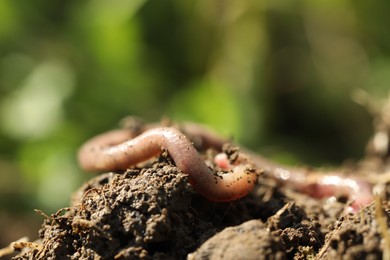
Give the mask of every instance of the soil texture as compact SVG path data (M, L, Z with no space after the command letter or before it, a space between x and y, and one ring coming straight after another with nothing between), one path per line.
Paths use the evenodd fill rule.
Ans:
M187 181L187 176L178 170L166 154L140 168L133 168L121 173L110 172L97 176L86 183L74 194L71 206L60 210L55 214L46 217L39 233L41 240L37 247L25 249L13 259L231 259L307 259L311 258L324 259L384 259L390 250L389 232L390 220L390 205L387 199L378 199L356 214L344 214L345 205L343 201L316 200L280 185L273 179L262 174L254 191L242 199L227 203L219 203L211 202L197 195Z

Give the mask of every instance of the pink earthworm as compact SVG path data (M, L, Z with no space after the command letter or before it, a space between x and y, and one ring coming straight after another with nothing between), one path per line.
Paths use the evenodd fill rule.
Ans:
M114 130L95 137L88 141L80 148L78 156L80 166L87 171L97 171L124 170L129 167L161 154L164 149L168 152L178 168L184 173L188 174L189 182L193 187L195 191L211 201L224 202L235 200L244 196L253 189L257 179L257 175L252 166L248 164L242 164L236 165L228 172L224 174L217 173L210 169L187 137L178 130L172 127L159 127L157 128L149 129L137 136L131 131L125 129L119 130Z
M262 156L241 148L240 150L247 156L249 161L254 164L255 168L261 169L286 186L317 199L321 199L338 196L344 196L351 202L346 211L349 212L356 212L362 207L373 201L373 183L362 177L348 176L339 172L330 172L324 171L322 172L310 171L304 168L299 168L282 166L268 160ZM221 150L223 144L228 141L206 127L192 123L184 123L179 126L186 133L196 139L200 139L203 148L207 148L211 147L216 149ZM226 154L220 153L215 156L214 161L217 166L223 169L228 169L233 167L230 163Z
M373 185L363 178L349 176L345 176L337 172L314 172L303 169L281 166L271 162L261 156L248 152L245 153L250 155L250 161L258 168L260 168L277 180L281 182L285 185L301 193L308 195L313 198L318 199L322 199L337 196L346 196L352 203L347 207L346 212L356 213L361 208L374 200L372 189L373 189ZM214 160L215 164L222 168L230 168L231 166L226 154L220 153L215 156Z
M353 176L346 176L338 172L308 172L307 170L291 169L277 167L272 169L272 173L275 178L286 183L286 185L304 194L306 194L313 198L322 199L331 197L344 196L350 201L350 204L345 211L355 213L360 209L374 200L373 191L373 185L365 179Z

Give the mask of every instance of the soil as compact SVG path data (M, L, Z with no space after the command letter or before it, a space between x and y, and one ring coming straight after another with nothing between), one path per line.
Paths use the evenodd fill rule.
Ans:
M22 251L12 259L186 259L191 260L212 259L390 259L390 181L383 182L381 196L355 214L345 212L351 202L342 197L318 200L293 190L265 172L260 176L254 190L244 198L228 203L211 202L197 194L188 182L187 175L180 171L165 151L161 156L122 172L111 172L98 175L87 182L75 192L70 207L61 209L49 216L41 212L45 219L39 232L40 240L32 243L15 243ZM209 165L213 165L212 160L216 151L202 149L201 145L194 143ZM233 148L227 152L231 158L238 150ZM352 168L348 170L357 175L361 172Z
M354 259L387 259L390 248L389 232L390 220L389 185L385 198L379 199L356 214L344 215L345 201L323 200L316 200L280 185L266 175L262 175L254 191L242 199L227 203L217 203L208 201L194 192L187 181L187 176L178 170L167 154L145 164L141 167L129 169L125 172L111 172L94 177L86 183L74 194L72 202L69 208L60 209L57 213L46 217L39 233L41 239L40 243L25 249L12 259L213 259Z

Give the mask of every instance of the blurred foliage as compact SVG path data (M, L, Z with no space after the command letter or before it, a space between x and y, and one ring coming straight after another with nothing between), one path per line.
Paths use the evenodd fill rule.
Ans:
M54 1L48 0L25 1L1 0L0 5L0 198L2 208L17 210L36 208L52 211L61 206L67 205L72 191L90 176L79 171L75 157L77 149L83 141L96 134L115 127L120 119L127 115L136 115L148 121L158 121L163 115L178 120L206 123L226 136L234 136L235 140L270 157L286 161L322 165L327 164L336 165L349 158L357 159L363 156L365 144L371 132L371 119L366 109L354 103L349 96L357 89L362 89L378 100L387 95L390 76L390 36L387 29L390 2L378 2L342 0L332 1L289 1L169 0L165 1L123 0Z

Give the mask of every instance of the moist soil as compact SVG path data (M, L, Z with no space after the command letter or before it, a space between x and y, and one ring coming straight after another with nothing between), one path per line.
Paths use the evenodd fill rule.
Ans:
M41 239L36 248L27 247L12 259L207 259L385 259L389 257L390 243L390 221L389 184L384 197L378 199L355 214L345 214L346 202L342 197L337 200L316 200L292 190L264 174L260 176L254 191L242 199L227 203L211 202L195 193L187 181L187 176L177 169L167 154L124 172L111 172L98 175L87 182L74 193L71 205L50 216L41 213L45 218L39 233Z

